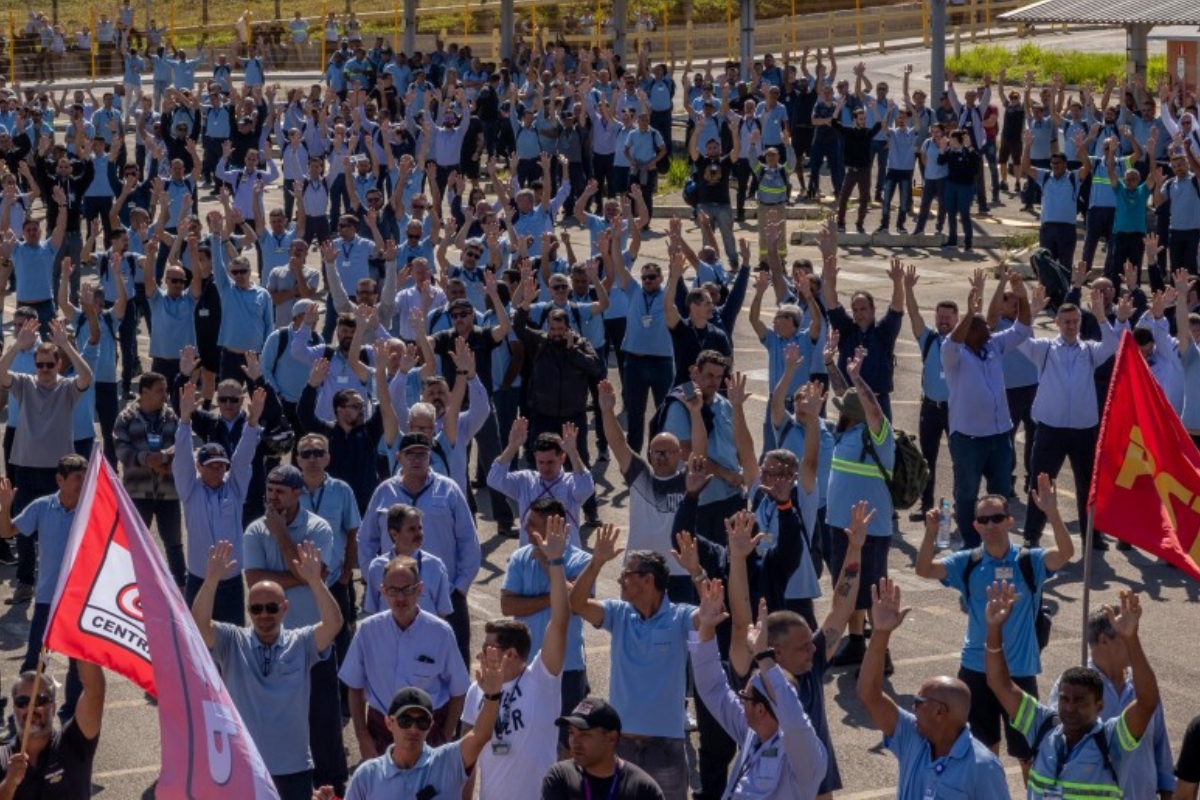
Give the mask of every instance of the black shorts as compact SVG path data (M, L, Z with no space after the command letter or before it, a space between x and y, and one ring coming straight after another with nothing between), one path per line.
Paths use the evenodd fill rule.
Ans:
M957 677L967 685L971 693L971 705L968 722L973 736L988 748L993 748L999 743L1002 725L1008 755L1021 761L1029 761L1034 755L1025 737L1010 725L1009 717L987 684L986 674L961 667ZM1036 698L1038 694L1037 676L1013 677L1012 681L1027 693Z
M868 536L862 550L862 559L859 588L855 605L855 610L866 610L871 608L871 587L877 584L880 579L888 576L888 558L891 542L891 537ZM835 583L842 570L847 550L847 539L844 529L829 525L830 548L829 562L832 579Z
M998 155L1000 163L1007 163L1010 161L1017 164L1021 163L1023 147L1023 141L1020 139L1010 140L1001 138L999 145Z
M791 132L793 151L796 153L807 153L811 151L813 142L814 128L811 126L794 126Z
M222 348L216 344L216 334L201 336L197 330L197 353L202 369L215 375L219 373L220 369Z

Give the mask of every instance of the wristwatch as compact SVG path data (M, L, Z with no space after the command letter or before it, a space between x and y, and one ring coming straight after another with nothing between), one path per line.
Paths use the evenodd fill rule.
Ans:
M754 655L753 660L756 664L765 659L776 660L775 652L774 648L768 647L768 648Z

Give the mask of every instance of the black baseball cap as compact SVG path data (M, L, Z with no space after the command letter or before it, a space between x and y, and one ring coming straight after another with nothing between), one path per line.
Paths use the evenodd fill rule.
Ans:
M578 703L570 714L557 718L555 724L559 727L570 726L580 730L602 729L621 732L621 720L616 710L603 699L592 697L586 697Z

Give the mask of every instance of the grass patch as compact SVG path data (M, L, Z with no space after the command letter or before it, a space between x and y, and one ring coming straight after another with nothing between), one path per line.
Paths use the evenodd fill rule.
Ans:
M1031 43L1023 43L1014 51L1000 45L981 45L964 51L961 56L947 58L946 68L959 75L979 80L986 72L996 79L1001 69L1006 69L1013 86L1022 82L1025 71L1033 71L1036 83L1047 84L1055 73L1061 74L1065 84L1076 86L1089 82L1102 87L1108 75L1124 76L1126 67L1125 56L1120 53L1100 53L1065 50L1050 50ZM1152 86L1166 74L1166 55L1156 55L1149 58L1147 84Z
M685 156L672 156L667 171L658 184L658 194L682 189L691 172L691 164Z

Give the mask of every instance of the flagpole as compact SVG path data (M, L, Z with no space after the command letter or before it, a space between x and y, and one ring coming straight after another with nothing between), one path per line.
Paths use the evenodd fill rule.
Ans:
M1082 619L1081 666L1086 666L1088 662L1088 620L1090 613L1090 584L1091 580L1093 552L1092 547L1095 534L1094 527L1094 508L1089 508L1083 545L1084 549L1084 565L1082 611Z
M25 722L23 729L20 752L28 754L27 745L33 727L29 722L37 706L37 699L42 681L44 667L47 651L43 648L40 653L34 680Z

